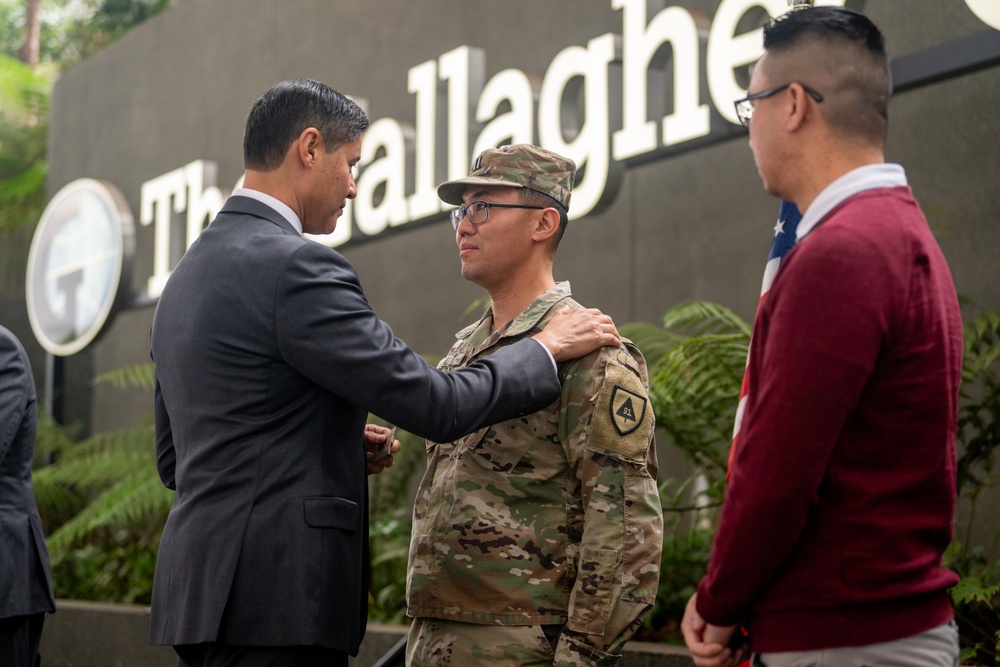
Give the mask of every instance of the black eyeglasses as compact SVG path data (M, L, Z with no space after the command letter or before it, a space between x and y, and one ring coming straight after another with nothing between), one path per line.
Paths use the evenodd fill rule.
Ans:
M739 120L742 125L747 126L753 115L755 110L755 106L752 102L770 97L779 93L790 87L794 81L786 84L755 93L734 102L736 113ZM817 103L821 103L824 99L822 95L814 90L800 83L805 92L811 96Z
M456 231L463 218L468 217L471 223L478 225L484 223L488 218L490 207L499 208L532 209L542 210L546 207L539 206L517 205L490 203L479 201L457 208L451 210L450 217L453 227Z

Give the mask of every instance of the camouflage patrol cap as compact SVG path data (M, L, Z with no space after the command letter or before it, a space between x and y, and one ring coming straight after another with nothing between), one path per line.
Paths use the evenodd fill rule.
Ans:
M516 144L487 149L474 160L470 176L442 183L438 188L438 196L448 204L462 205L462 196L467 186L474 184L528 188L549 196L562 204L568 211L576 168L574 161L542 148L528 144Z

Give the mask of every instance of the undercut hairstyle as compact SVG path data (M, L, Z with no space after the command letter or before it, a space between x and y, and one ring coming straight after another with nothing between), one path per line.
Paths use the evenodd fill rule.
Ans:
M282 163L291 144L308 128L314 127L323 138L326 152L331 153L344 143L357 140L368 127L369 121L363 110L354 102L336 90L322 83L307 79L298 79L279 83L262 95L253 105L246 120L244 138L244 165L246 169L266 172L276 170Z
M559 213L560 223L556 234L554 247L558 247L568 224L568 209L558 201L552 197L532 189L526 187L518 188L518 193L519 201L523 204L540 206L546 208L554 208Z
M854 136L873 143L884 144L888 126L888 108L892 87L889 59L883 35L870 19L860 13L842 7L822 6L791 11L771 21L763 30L765 52L778 55L789 54L788 69L803 77L800 83L814 87L823 95L822 113L829 125L846 136ZM805 80L812 72L814 80Z

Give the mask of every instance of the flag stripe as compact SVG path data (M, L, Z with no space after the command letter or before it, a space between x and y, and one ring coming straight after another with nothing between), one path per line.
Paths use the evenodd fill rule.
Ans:
M759 313L776 276L782 259L796 242L796 230L802 216L793 202L782 201L777 222L774 228L774 234L762 282L761 293L757 312ZM749 375L748 365L745 370L741 388L739 403L734 421L733 438L729 455L727 480L731 472L738 441L738 437L748 397ZM751 337L750 346L753 342Z

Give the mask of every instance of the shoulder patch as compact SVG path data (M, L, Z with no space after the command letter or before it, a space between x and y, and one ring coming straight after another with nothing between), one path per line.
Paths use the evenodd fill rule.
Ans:
M612 390L611 399L609 403L611 420L620 435L626 435L638 428L644 418L647 402L646 398L615 384Z
M644 462L652 435L653 418L646 391L637 373L624 365L612 360L606 366L605 375L592 418L586 447L592 451L611 454L629 461Z

